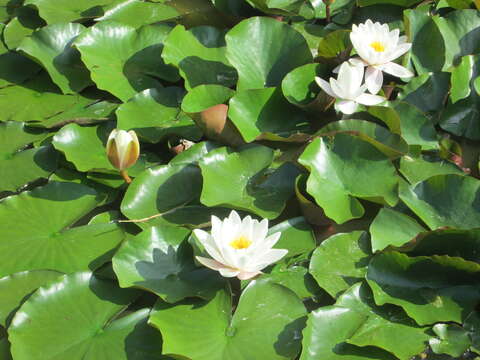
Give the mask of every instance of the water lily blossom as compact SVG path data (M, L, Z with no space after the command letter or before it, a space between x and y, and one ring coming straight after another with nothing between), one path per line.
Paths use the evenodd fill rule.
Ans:
M268 220L257 221L248 216L242 220L237 212L232 211L229 216L222 221L214 215L211 219L212 226L211 233L198 229L194 229L194 234L199 241L204 246L205 250L212 258L196 256L196 258L200 263L209 268L220 272L223 277L237 277L241 280L250 279L261 273L261 270L284 257L289 251L285 249L272 249L279 239L281 234L280 231L267 236L268 228Z
M345 114L351 114L355 112L358 107L358 104L369 105L378 105L387 99L380 96L365 93L367 89L366 84L362 85L364 74L364 66L360 64L353 64L349 62L344 62L340 67L337 79L330 78L329 83L317 76L315 79L318 85L329 95L340 100L335 103L335 108Z
M125 170L135 164L138 159L140 152L140 145L136 133L132 130L129 131L114 129L110 134L107 141L106 150L107 156L112 165L119 170L127 183L132 182Z
M357 62L367 67L365 78L365 82L369 91L374 95L379 92L383 83L383 72L402 78L406 78L414 76L412 72L406 68L393 62L397 58L403 55L411 48L412 44L407 42L407 36L399 36L399 29L390 30L387 24L374 23L369 19L365 23L357 25L353 25L350 35L351 42L360 58L349 60L353 63Z

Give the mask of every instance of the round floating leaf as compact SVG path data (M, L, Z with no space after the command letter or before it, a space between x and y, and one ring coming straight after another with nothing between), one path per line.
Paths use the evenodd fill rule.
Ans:
M307 120L306 115L296 107L287 102L282 93L280 88L268 88L264 89L258 89L239 91L230 99L229 104L228 116L236 126L246 142L251 142L260 136L269 140L286 140L290 137L294 138L297 135L302 132L308 131L309 127Z
M0 88L1 88L15 84L20 84L33 77L41 70L40 66L32 60L16 52L6 52L0 54Z
M185 80L185 85L188 90L202 84L216 84L228 87L234 86L237 80L237 75L236 71L228 62L225 55L226 48L224 36L224 32L210 26L202 26L186 30L184 26L177 25L170 33L166 39L162 56L165 62L174 65L179 68L180 74Z
M410 186L404 185L401 186L400 197L414 213L420 217L431 229L435 229L447 226L460 229L467 229L480 227L480 204L479 199L480 189L480 181L472 177L450 174L452 175L437 175L430 178L415 185Z
M227 102L235 93L235 91L229 88L219 85L200 85L190 90L183 99L181 107L184 112L191 113L198 113L208 109L216 105Z
M231 314L231 300L229 292L222 290L209 302L190 302L173 306L158 302L149 322L162 331L163 339L163 350L165 354L179 355L198 360L251 359L266 359L277 360L294 358L299 351L300 332L304 324L305 309L299 298L290 290L280 285L267 281L256 280L251 282L243 292L233 317Z
M129 101L121 105L116 111L117 117L117 127L126 130L134 129L138 136L150 142L156 143L168 136L175 134L193 140L198 140L201 135L201 131L193 122L190 118L181 114L179 107L183 94L183 89L176 87L168 87L159 89L148 89L136 95Z
M166 301L172 303L176 302L185 298L197 296L206 299L213 297L215 292L225 284L219 276L213 276L211 271L205 268L197 269L194 264L190 247L185 240L191 231L181 227L161 226L154 226L125 242L113 259L113 266L121 287L128 287L133 286L152 291Z
M0 172L2 175L0 178L0 191L15 191L22 186L41 177L46 177L56 169L57 163L57 154L51 145L28 149L23 150L29 143L43 138L46 134L35 132L31 129L26 129L23 123L13 122L2 122L0 125Z
M371 254L369 239L366 233L361 231L355 231L350 233L342 233L334 235L323 241L320 246L315 249L311 259L309 271L313 276L319 285L330 294L334 298L347 289L355 283L362 280L366 274L366 270Z
M197 166L191 165L173 165L160 166L148 169L137 177L128 188L121 205L122 213L130 219L138 220L145 219L137 224L141 227L147 228L153 225L169 223L185 225L200 224L210 221L210 213L217 209L209 209L197 203L201 191L202 181L200 170Z
M16 273L2 278L0 280L0 291L2 292L2 296L0 300L0 324L7 328L15 312L26 299L39 287L59 277L63 273L49 270L35 270Z
M123 230L115 223L88 225L70 228L69 227L92 210L103 200L95 190L81 184L61 182L52 182L44 186L4 199L0 204L0 231L2 235L0 242L0 277L26 270L47 269L69 272L96 268L110 259L112 250L124 239Z
M83 172L95 169L105 169L116 170L109 161L106 155L105 145L111 126L105 126L83 127L73 123L65 126L53 137L53 144L56 149L65 153L67 160L73 162L78 170Z
M202 172L204 182L200 201L207 206L224 206L252 212L262 217L271 219L276 217L283 211L286 201L293 195L295 179L299 172L295 166L287 163L270 173L266 170L273 160L273 150L263 146L256 145L243 147L237 153L226 147L213 150L198 162Z
M211 151L221 146L212 142L207 141L203 141L193 145L189 148L182 152L178 154L171 160L170 160L169 164L173 164L182 165L193 164L197 165L199 160Z
M249 89L255 89L280 85L284 76L297 67L312 62L312 56L307 43L301 34L285 23L266 17L253 17L240 22L226 34L227 52L227 59L237 69L239 76L238 89L242 90Z
M305 267L299 266L286 267L284 264L276 265L271 272L262 276L262 279L267 279L275 283L286 287L293 291L299 298L304 299L314 297L318 300L321 295L321 290L318 286L313 278Z
M368 282L373 291L375 301L379 306L387 303L394 304L402 307L418 324L423 325L451 321L461 323L464 318L473 310L480 299L480 283L478 279L480 268L478 264L466 261L458 257L440 256L427 257L423 256L409 258L407 255L396 252L387 252L375 256L368 266L367 277Z
M408 145L399 135L391 133L383 127L369 121L353 119L354 120L342 120L333 122L325 126L317 132L317 135L327 134L330 135L338 133L345 133L352 134L367 142L368 142L390 158L396 158L408 152Z
M418 235L426 230L413 219L407 215L391 209L385 208L381 208L370 227L372 250L375 252L382 250L390 246L399 247L412 240Z
M406 319L405 314L397 308L389 307L378 308L373 302L368 287L358 283L346 291L333 306L322 307L312 312L309 316L306 328L303 333L303 350L300 360L360 360L373 359L392 360L397 358L406 360L423 351L425 347L425 343L429 338L424 329L415 326L410 319Z
M96 21L113 21L138 28L142 26L159 22L166 20L173 19L179 15L180 15L174 8L166 4L155 2L147 2L139 0L124 0L122 1L116 1L106 10L104 15L96 19Z
M50 80L47 74L43 73L38 76L20 85L0 88L0 108L2 108L0 115L0 120L4 121L13 120L17 121L34 122L34 121L41 122L49 119L50 117L58 115L68 110L73 106L80 103L86 106L96 101L96 100L87 99L79 95L64 95L59 93L57 88Z
M458 325L454 324L436 324L432 329L439 338L433 338L429 340L429 344L433 351L438 354L447 354L455 357L459 357L468 349L471 344L468 332Z
M86 28L80 24L67 23L69 24L57 24L44 27L39 30L34 32L31 36L23 40L18 49L26 53L35 59L45 67L55 84L59 86L63 93L72 93L79 92L92 83L88 71L82 64L78 50L70 46L76 37Z
M315 80L315 76L326 77L326 66L322 64L308 64L299 67L293 70L286 75L282 82L282 90L287 100L293 104L303 106L313 102L321 91Z
M24 5L33 5L38 8L41 17L49 24L71 22L101 16L104 12L105 6L115 2L115 0L84 0L77 2L73 2L70 0L26 0Z
M6 46L11 50L15 50L19 45L23 39L33 33L33 31L42 27L46 24L43 19L39 17L38 11L34 8L28 6L24 6L20 3L15 5L13 1L10 1L13 11L16 16L8 22L8 23L5 27L3 34L3 40Z
M479 75L478 70L478 66L479 56L468 55L463 57L458 65L452 70L451 83L452 85L450 98L451 96L452 103L458 102L457 101L468 97L471 93L471 89L470 82Z
M439 158L426 156L415 157L405 156L400 159L400 171L411 184L414 185L436 175L445 175L450 174L465 175L464 172L452 163Z
M342 223L353 218L361 217L364 212L363 207L355 197L368 198L382 198L389 204L394 206L397 201L396 193L398 178L395 173L395 169L387 157L369 143L356 137L345 134L336 134L334 138L324 137L315 139L305 150L299 159L300 163L310 169L311 173L307 181L307 191L323 209L328 217L338 223Z
M114 282L97 278L90 273L84 272L64 276L52 284L42 287L25 302L15 316L9 329L9 338L12 344L12 353L15 359L24 360L40 357L44 359L65 359L78 360L92 358L103 360L114 358L119 360L136 359L161 359L161 335L146 324L150 309L144 309L125 315L124 310L138 295L137 291L119 289Z
M133 27L112 22L101 22L89 28L76 38L74 45L80 50L82 60L90 71L93 80L99 88L108 91L122 100L126 101L138 92L148 88L161 87L160 83L156 78L174 82L178 80L177 70L162 63L161 57L163 42L171 29L168 25L145 26L137 30Z
M298 217L286 220L270 228L268 233L271 234L278 232L282 232L279 241L275 244L274 248L283 249L287 249L288 251L287 258L302 254L307 253L314 249L316 242L313 230L304 217Z
M329 33L320 40L318 48L318 56L325 58L336 58L342 55L344 56L348 56L351 50L350 33L352 32L349 30L340 29ZM350 51L346 53L347 49Z
M440 124L441 128L458 136L466 137L466 138L474 140L480 140L480 127L477 120L478 120L479 113L478 109L480 106L480 97L473 93L469 98L461 100L454 104L448 105L446 109L441 113Z

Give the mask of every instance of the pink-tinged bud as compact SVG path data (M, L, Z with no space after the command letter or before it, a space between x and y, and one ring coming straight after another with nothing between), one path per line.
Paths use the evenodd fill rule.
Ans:
M114 167L121 171L125 170L135 164L140 154L140 147L138 139L135 132L132 130L129 131L114 129L110 134L107 142L106 151L109 160Z

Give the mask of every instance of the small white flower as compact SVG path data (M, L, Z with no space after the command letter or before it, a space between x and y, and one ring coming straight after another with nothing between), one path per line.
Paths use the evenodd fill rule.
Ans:
M112 165L119 170L122 171L135 164L139 156L140 150L140 145L136 133L132 130L128 131L115 129L110 134L108 140L107 139L106 151L108 158Z
M211 234L205 231L198 229L194 229L194 234L208 253L213 259L197 256L196 259L201 263L207 267L220 272L223 277L237 277L241 280L249 279L261 273L261 270L273 263L278 261L289 252L285 249L272 249L280 237L281 233L277 232L267 237L268 227L268 220L265 219L260 222L248 216L242 220L236 211L232 211L229 216L222 221L213 215L211 219L212 225Z
M344 62L340 67L337 79L330 78L330 83L318 77L314 78L318 84L327 94L341 100L335 103L335 108L345 114L351 114L355 112L359 104L368 105L377 105L385 101L385 98L376 95L366 94L366 85L362 85L364 73L364 67L360 64L353 64L349 62Z
M365 78L365 82L369 91L374 95L379 92L383 83L383 72L402 78L412 77L414 74L406 68L393 62L397 58L404 54L411 48L412 44L407 42L406 36L399 36L399 29L390 30L387 24L374 23L369 19L363 24L353 25L350 37L352 43L357 53L361 59L351 59L350 62L355 63L360 63L367 67Z

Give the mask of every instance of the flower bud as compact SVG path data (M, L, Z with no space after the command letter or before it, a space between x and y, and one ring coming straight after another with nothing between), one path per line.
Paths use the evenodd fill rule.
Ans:
M128 131L115 129L110 134L107 143L106 150L108 158L112 165L119 170L122 171L130 167L135 164L139 156L140 150L139 142L135 132L132 130Z

